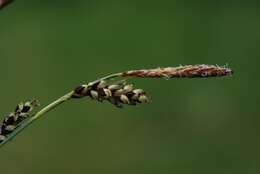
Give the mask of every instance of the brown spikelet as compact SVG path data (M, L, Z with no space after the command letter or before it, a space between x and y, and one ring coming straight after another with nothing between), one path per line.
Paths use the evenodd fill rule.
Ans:
M6 6L12 2L14 1L12 0L0 0L0 9L1 9Z
M229 68L212 65L185 65L187 66L171 67L164 68L137 70L127 71L122 73L122 76L126 77L130 77L130 76L134 77L151 78L196 78L214 77L229 76L233 74L233 70Z
M0 147L7 143L33 122L51 110L55 108L61 104L73 98L79 98L88 97L100 102L104 101L108 101L117 107L121 107L124 105L135 105L145 103L150 101L147 96L143 89L135 89L132 84L127 84L126 81L115 81L114 79L118 78L131 77L154 78L178 78L185 77L183 78L208 77L217 77L228 76L233 74L233 70L229 68L225 67L221 67L213 65L189 65L185 66L163 68L151 69L134 70L117 73L106 76L89 83L80 86L61 97L56 100L39 111L32 116L28 118L29 114L34 107L38 105L38 101L34 100L30 102L22 103L17 106L14 112L11 113L4 118L4 120L0 126ZM5 1L0 0L0 4Z
M121 108L124 104L129 105L135 105L139 103L145 103L149 100L144 91L145 90L139 89L134 89L134 87L132 84L128 84L124 81L120 81L109 85L107 81L100 80L102 81L100 81L96 83L90 83L87 85L82 85L78 87L74 90L74 95L73 93L72 98L76 98L89 97L100 102L104 101L105 100L116 106Z
M5 138L11 133L27 118L34 107L39 106L39 102L37 100L33 100L27 102L18 104L15 109L14 112L11 113L5 117L1 125L0 126L0 142L4 141Z
M72 98L81 98L87 96L98 101L102 101L106 100L115 105L120 107L124 104L136 105L138 103L144 103L148 101L147 97L142 89L133 89L133 85L130 85L124 82L118 82L114 84L108 84L110 79L117 77L130 77L153 78L193 78L198 77L202 78L209 77L215 77L228 76L233 74L233 71L229 68L212 65L206 65L189 65L176 67L172 67L152 69L135 70L127 71L120 73L114 74L90 83L82 85L76 88L73 92Z

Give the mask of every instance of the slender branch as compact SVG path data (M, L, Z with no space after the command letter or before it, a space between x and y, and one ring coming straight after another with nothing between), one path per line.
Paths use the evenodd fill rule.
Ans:
M140 89L134 89L132 84L128 84L125 82L118 82L115 84L107 84L106 80L108 81L114 78L121 77L130 77L153 78L179 78L183 77L188 78L200 77L201 78L210 77L214 77L229 76L233 74L233 70L229 68L212 65L189 65L187 66L173 67L152 69L134 70L117 73L109 75L92 82L80 86L58 99L53 102L42 109L34 115L24 120L23 120L31 110L34 102L18 105L15 113L12 113L4 119L3 124L0 128L0 136L2 136L0 140L0 147L1 147L11 140L21 132L27 127L35 121L40 118L47 113L63 103L73 98L91 97L93 99L100 101L106 100L118 107L122 107L123 104L134 105L141 103L146 103L148 99L144 90Z
M108 80L119 77L123 76L123 75L122 71L121 73L117 73L106 76L96 80L88 84L94 84L99 82L103 80Z
M14 131L14 132L1 142L0 147L1 147L7 143L7 142L11 140L23 130L36 120L43 116L45 114L58 106L64 102L70 99L73 92L71 92L67 94L53 102L38 112L33 116L29 118L17 128Z
M21 132L27 127L33 123L35 121L44 115L66 101L70 100L72 97L74 93L74 91L72 91L70 92L56 100L42 109L33 116L29 118L23 123L12 132L12 134L8 136L0 143L0 147L4 146L5 144L11 140ZM93 84L98 82L102 80L107 80L118 77L122 75L122 73L115 73L117 74L112 74L105 77L99 79L91 83Z

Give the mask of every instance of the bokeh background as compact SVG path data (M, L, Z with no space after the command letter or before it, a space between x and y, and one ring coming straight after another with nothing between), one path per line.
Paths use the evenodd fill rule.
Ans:
M78 85L111 73L131 69L182 65L189 64L209 64L228 65L235 70L235 76L227 78L197 79L141 79L131 80L135 85L146 90L152 97L152 103L135 107L116 108L108 103L100 104L94 101L83 99L66 103L35 123L0 150L0 172L7 174L58 174L82 173L101 174L192 174L196 173L203 174L256 174L260 172L259 109L259 81L260 5L259 1L247 0L194 1L168 0L155 1L141 0L58 0L18 0L0 12L0 75L1 117L13 110L18 102L37 97L44 106Z

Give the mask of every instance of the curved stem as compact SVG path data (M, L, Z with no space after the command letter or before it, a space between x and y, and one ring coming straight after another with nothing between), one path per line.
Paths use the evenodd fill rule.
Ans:
M233 70L229 68L216 66L212 65L191 65L187 66L173 67L163 68L151 69L135 70L123 72L112 74L96 80L88 84L88 85L92 85L97 83L101 81L102 80L107 80L119 77L132 77L153 78L166 78L164 77L171 78L176 78L187 77L191 78L198 77L202 78L209 77L214 77L229 76L233 74ZM28 126L36 120L45 114L58 106L68 100L72 98L75 92L74 90L58 99L47 106L45 107L34 115L23 122L9 135L0 143L0 147L1 147L8 142L17 135Z
M15 130L13 133L6 137L6 139L0 143L0 147L1 147L11 140L22 131L32 123L36 120L38 119L48 112L52 110L61 104L70 99L74 91L72 91L67 94L61 97L45 107L38 112L33 116L29 118L17 128Z
M53 102L42 109L34 115L26 120L9 135L7 136L5 140L0 143L0 147L1 147L11 140L21 132L32 123L44 115L66 101L71 99L73 94L74 94L74 91L71 91ZM122 73L116 73L104 77L90 83L97 83L102 80L106 80L122 76Z
M111 74L107 76L103 77L92 82L89 84L94 84L99 82L103 80L107 80L119 77L123 75L122 73L114 73L116 74Z

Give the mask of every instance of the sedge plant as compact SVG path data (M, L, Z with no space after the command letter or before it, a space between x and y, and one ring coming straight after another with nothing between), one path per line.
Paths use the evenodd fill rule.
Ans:
M220 67L216 65L188 65L184 66L163 68L149 69L133 70L112 74L96 80L92 82L78 86L73 90L64 95L35 113L31 114L33 109L39 106L39 102L36 100L28 101L17 105L14 111L9 114L5 116L0 126L0 148L16 136L26 128L32 123L43 116L47 113L63 103L70 100L74 100L82 98L90 98L100 102L107 101L119 108L121 108L125 105L130 105L135 106L135 105L149 102L150 100L145 91L146 90L135 88L133 84L126 83L126 78L130 77L141 78L165 78L169 79L174 78L201 78L218 77L229 76L233 74L233 70L225 66ZM119 78L124 80L118 80Z

